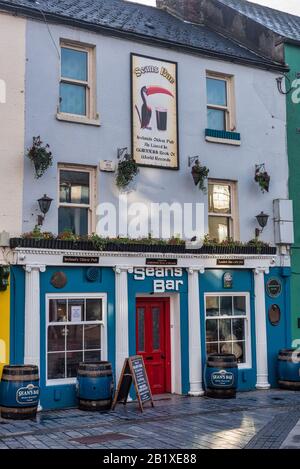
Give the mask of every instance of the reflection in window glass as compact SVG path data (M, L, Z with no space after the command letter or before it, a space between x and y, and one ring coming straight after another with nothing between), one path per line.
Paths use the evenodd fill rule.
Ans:
M206 298L206 310L207 316L218 316L219 314L219 297L216 297L210 296Z
M71 326L67 326L67 350L83 350L83 326L81 325L72 326L70 325Z
M229 238L230 236L229 227L230 221L228 217L210 216L209 217L209 234L211 239L215 239L219 242L221 242Z
M84 116L86 115L86 86L70 84L61 82L60 87L60 112L77 115Z
M102 300L100 299L87 299L86 302L86 321L102 321Z
M77 372L79 364L84 361L83 360L83 353L81 352L69 352L65 355L67 355L67 378L74 378L77 376Z
M220 315L226 315L231 316L232 314L232 297L230 296L222 296L220 299Z
M90 363L97 362L101 361L101 351L97 350L93 350L95 351L85 351L84 356L84 362L86 363Z
M209 184L208 187L209 211L215 213L222 213L229 214L231 211L231 193L229 185L222 184Z
M89 204L89 173L85 172L66 170L60 170L60 203L85 204Z
M210 319L206 321L206 340L207 342L211 342L218 341L218 320L216 319Z
M67 318L67 301L64 299L54 299L49 301L49 322L66 322Z
M65 374L65 353L54 353L52 354L48 354L48 379L62 379L66 377Z
M244 296L240 296L238 297L234 297L234 315L238 316L239 315L246 315L246 299Z
M48 351L52 352L55 351L64 351L65 349L65 336L66 332L65 330L65 326L51 326L49 327L48 328Z
M209 341L206 345L206 347L207 355L216 353L220 353L219 352L218 342L209 343Z
M101 332L100 325L85 325L84 328L84 346L85 350L91 350L100 349L101 347Z
M84 51L80 51L68 48L61 47L61 73L62 77L76 80L81 81L87 81L87 69L88 53Z
M153 350L159 350L160 348L160 308L158 308L154 307L153 309L152 307L152 317L153 337Z
M231 324L231 320L229 319L224 319L219 321L219 340L224 341L232 340Z
M72 233L83 236L88 234L88 216L89 210L88 208L70 207L65 207L61 206L58 211L59 221L58 226L59 224L59 232L61 233L66 230L70 230Z
M233 322L233 340L244 340L245 336L245 329L244 331L245 324L244 319L233 319L232 324Z
M212 78L207 78L207 104L214 105L223 106L227 107L227 84L225 80Z
M226 130L226 116L225 111L208 108L207 113L207 124L209 129L218 130L222 131Z

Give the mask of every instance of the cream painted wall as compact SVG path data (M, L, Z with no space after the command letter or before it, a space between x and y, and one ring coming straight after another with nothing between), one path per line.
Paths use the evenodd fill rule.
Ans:
M25 38L26 20L6 14L0 12L0 93L1 97L0 102L0 232L5 229L12 235L20 234L22 222L22 203L24 152L24 136L25 116L24 104L25 82Z

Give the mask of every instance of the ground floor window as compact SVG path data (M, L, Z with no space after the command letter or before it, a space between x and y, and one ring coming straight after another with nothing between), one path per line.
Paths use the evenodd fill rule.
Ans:
M216 353L233 353L237 358L238 363L243 366L250 365L251 358L250 349L251 345L250 324L250 317L249 294L210 294L205 296L206 320L206 350L207 354Z
M85 295L59 296L49 295L47 298L47 380L70 380L74 381L77 375L78 366L80 362L92 362L101 360L106 358L105 322L106 304L105 297L100 295L91 295Z

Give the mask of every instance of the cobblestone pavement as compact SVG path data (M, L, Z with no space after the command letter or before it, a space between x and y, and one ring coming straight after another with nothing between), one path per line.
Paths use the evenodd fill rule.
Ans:
M82 449L92 448L115 449L158 449L259 448L280 448L300 417L300 392L272 390L241 393L233 400L220 400L179 396L165 396L155 401L155 409L146 406L144 414L140 413L136 403L130 403L126 406L118 405L115 411L103 414L82 412L76 409L40 413L35 421L11 421L0 419L0 449L13 448L59 449L63 448ZM300 425L292 443L288 442L286 446L300 447Z

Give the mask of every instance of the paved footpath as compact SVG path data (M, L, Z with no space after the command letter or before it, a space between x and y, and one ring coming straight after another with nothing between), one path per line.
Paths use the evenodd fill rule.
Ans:
M130 403L126 406L118 405L115 411L103 414L85 412L74 409L39 413L36 420L19 422L0 419L0 449L19 448L59 449L64 448L83 449L92 448L115 449L168 449L277 448L291 446L300 448L300 423L295 427L300 418L300 392L272 390L241 393L233 400L219 400L202 397L197 398L178 396L163 397L156 400L154 409L147 407L144 414L140 413L136 403ZM292 442L287 438L292 430Z

